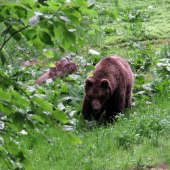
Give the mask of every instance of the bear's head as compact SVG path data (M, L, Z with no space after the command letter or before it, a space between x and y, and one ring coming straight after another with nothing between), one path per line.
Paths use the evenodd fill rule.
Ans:
M92 78L87 78L85 81L85 92L87 100L89 101L92 106L92 108L95 114L99 114L103 106L110 97L111 95L111 85L109 81L110 80L104 79L96 79L96 80Z

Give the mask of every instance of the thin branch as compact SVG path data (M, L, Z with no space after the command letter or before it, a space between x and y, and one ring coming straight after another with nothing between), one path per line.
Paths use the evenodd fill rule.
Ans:
M12 36L21 31L24 30L24 29L29 27L31 25L28 25L23 28L21 28L21 29L17 31L12 34L11 35L7 40L5 40L0 49L0 52L4 46L9 40Z
M1 51L5 44L9 41L12 36L19 32L20 32L26 28L27 28L31 25L29 25L25 26L25 27L20 29L20 30L17 31L12 34L11 35L7 40L5 40L6 38L6 33L5 36L4 43L2 45L0 49L0 51ZM61 8L67 3L63 3L63 4L57 11L58 13L61 9ZM43 18L41 19L39 20L41 21L45 19L47 18Z

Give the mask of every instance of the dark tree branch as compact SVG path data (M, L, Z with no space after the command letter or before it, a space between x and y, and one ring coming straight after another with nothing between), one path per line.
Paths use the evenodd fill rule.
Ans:
M5 44L9 41L12 36L19 32L20 32L26 28L27 28L31 25L29 25L25 26L25 27L20 29L20 30L17 31L12 34L11 35L7 40L5 40L0 49L0 51L1 51Z

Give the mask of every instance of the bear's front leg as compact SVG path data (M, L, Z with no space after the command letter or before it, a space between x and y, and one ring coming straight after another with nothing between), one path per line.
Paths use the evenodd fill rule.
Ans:
M85 119L91 118L92 110L92 106L88 100L87 100L85 96L84 97L83 103L82 114Z
M125 106L125 97L123 94L122 96L115 101L116 100L112 100L115 98L111 98L108 102L106 106L106 117L109 122L112 122L115 117L113 117L119 113L123 113Z

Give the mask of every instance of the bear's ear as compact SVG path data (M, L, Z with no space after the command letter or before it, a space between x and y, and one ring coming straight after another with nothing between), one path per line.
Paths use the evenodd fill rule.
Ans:
M106 88L110 87L110 82L106 79L102 79L101 82L101 87Z
M85 81L85 87L92 87L93 85L93 79L87 78Z

